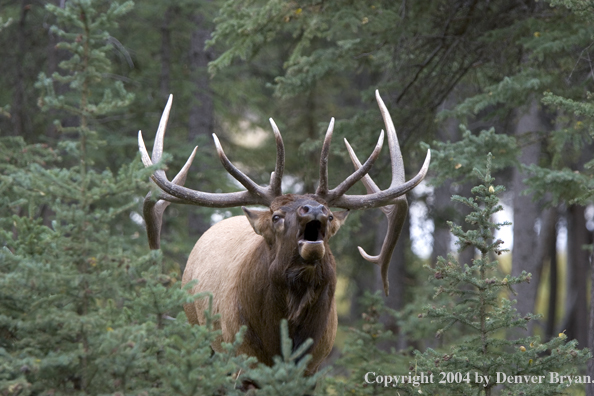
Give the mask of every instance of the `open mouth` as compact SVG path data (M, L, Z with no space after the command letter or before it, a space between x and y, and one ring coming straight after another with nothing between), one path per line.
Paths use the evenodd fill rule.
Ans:
M324 239L321 231L322 226L321 221L315 220L307 223L304 229L302 239L306 241L314 242Z
M323 241L324 237L322 223L316 219L307 223L298 238L299 255L306 261L313 261L321 259L325 253L325 249Z

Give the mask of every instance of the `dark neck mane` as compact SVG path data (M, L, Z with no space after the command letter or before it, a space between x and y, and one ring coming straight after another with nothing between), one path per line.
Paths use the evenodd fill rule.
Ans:
M287 319L289 323L289 334L293 341L294 350L310 337L316 344L325 333L335 292L336 282L334 258L329 251L319 263L306 265L298 255L286 258L272 257L263 240L262 245L257 248L257 253L267 255L270 260L260 260L256 266L244 265L241 278L245 281L240 284L238 307L241 324L248 327L245 337L254 345L261 345L262 353L254 352L261 362L269 365L273 364L272 359L266 360L268 356L280 355L280 320Z
M292 263L283 275L284 282L275 282L274 294L277 301L284 301L284 316L289 322L290 335L294 342L294 350L310 337L316 342L321 338L325 331L336 287L334 261L332 254L327 254L322 261L312 264L305 264L300 257L294 257Z

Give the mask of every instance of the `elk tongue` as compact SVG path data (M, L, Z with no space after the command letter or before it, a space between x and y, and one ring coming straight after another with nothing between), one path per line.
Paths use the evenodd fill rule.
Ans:
M323 241L314 241L300 240L298 244L299 252L300 256L306 261L314 261L322 259L325 253L325 249Z

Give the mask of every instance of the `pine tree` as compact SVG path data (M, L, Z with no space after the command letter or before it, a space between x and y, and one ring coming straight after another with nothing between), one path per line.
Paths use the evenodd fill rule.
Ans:
M526 395L538 395L561 394L567 390L567 384L550 382L549 371L565 375L575 375L588 358L589 351L578 349L576 340L568 342L564 333L544 344L537 337L526 337L514 338L508 334L511 329L526 328L527 322L536 318L531 313L521 317L512 306L513 302L502 295L502 291L513 291L513 285L530 281L531 275L524 272L519 277L503 276L499 271L496 257L505 251L501 248L502 240L494 239L494 231L510 223L493 223L492 215L501 210L497 195L502 193L504 188L493 184L494 180L491 176L491 159L489 155L486 171L473 170L482 183L471 190L475 198L452 197L454 200L470 207L472 211L465 220L474 228L464 232L460 226L451 224L451 231L458 238L460 247L470 246L478 250L478 257L471 263L458 263L454 256L440 257L434 268L429 267L439 284L435 296L450 295L449 302L443 305L428 306L422 316L426 320L436 321L441 327L436 333L437 339L457 327L462 327L465 335L441 352L432 349L415 353L415 372L434 373L435 383L419 386L423 393L473 395L479 394L492 395L497 388L503 388L501 394ZM525 382L520 384L501 383L504 376L496 373L502 373L508 376L545 376L542 383Z

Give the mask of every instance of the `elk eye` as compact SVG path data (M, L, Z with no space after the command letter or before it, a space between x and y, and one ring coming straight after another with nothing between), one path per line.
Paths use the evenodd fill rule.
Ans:
M333 214L332 216L331 214L328 218L329 221L332 221L334 218Z
M275 215L272 217L272 221L275 222L276 222L281 219L281 216L279 215Z

